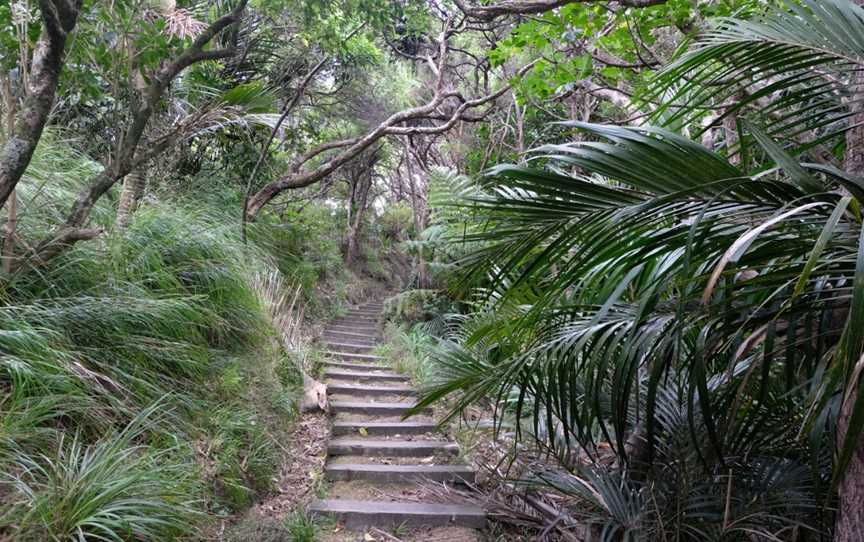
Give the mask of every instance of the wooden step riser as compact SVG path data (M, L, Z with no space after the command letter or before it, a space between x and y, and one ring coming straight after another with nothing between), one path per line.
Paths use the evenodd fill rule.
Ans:
M346 436L355 437L362 436L360 429L361 427L367 435L372 436L418 435L430 433L434 432L437 428L434 423L420 422L334 422L332 428L332 434L335 436Z
M343 358L357 360L363 360L369 362L376 362L383 361L384 358L375 354L371 353L347 352L329 349L324 349L321 353L326 356L339 358Z
M328 465L325 470L326 479L330 481L350 481L359 480L383 483L398 483L424 481L458 484L475 484L475 472L467 466L453 466L391 465L344 464Z
M375 382L393 382L406 383L409 379L403 375L389 374L357 373L351 373L340 371L326 371L324 377L336 380L370 383Z
M384 529L398 527L435 527L456 526L481 529L486 525L485 513L478 507L455 505L437 505L413 503L370 501L355 501L333 499L312 502L308 510L313 517L330 517L343 524L349 529L360 530L373 526Z
M379 342L381 341L381 335L378 331L373 329L365 330L354 328L337 329L335 328L328 328L324 333L325 335L331 331L331 329L333 333L347 333L360 334L368 340Z
M332 324L339 325L359 325L369 327L378 327L379 321L377 318L355 317L339 317L331 321Z
M394 395L410 397L414 397L418 395L417 389L403 387L389 387L383 386L379 387L373 386L365 386L338 383L328 385L328 390L330 393L350 396L355 397L367 397L390 396Z
M377 321L332 321L327 327L327 329L337 329L346 330L350 332L359 332L363 333L368 332L372 332L380 334L383 328L379 324Z
M365 334L359 334L344 332L325 331L323 337L326 342L349 343L357 344L374 347L381 343L378 338Z
M324 341L324 346L328 351L344 353L365 354L372 354L377 346L373 345L363 345L331 341Z
M332 361L328 361L323 364L330 368L346 371L381 371L392 372L389 367L383 365L354 363L345 363Z
M335 401L330 401L329 404L331 412L336 413L348 413L368 415L403 416L407 414L411 408L410 406L382 403L347 403ZM424 408L418 414L432 415L432 408Z
M454 456L458 454L458 447L455 443L428 441L382 441L360 440L332 440L328 446L328 455L333 456L344 456L348 455L372 457L388 456L395 457L426 457L434 455L450 455Z

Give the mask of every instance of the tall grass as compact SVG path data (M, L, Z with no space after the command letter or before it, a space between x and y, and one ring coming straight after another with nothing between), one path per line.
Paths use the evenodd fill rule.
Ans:
M6 524L13 522L17 540L100 540L121 542L125 540L163 540L189 533L201 513L196 503L194 475L184 463L176 459L176 449L172 447L157 448L135 443L144 437L147 419L156 409L152 407L143 411L123 430L90 443L79 433L61 435L53 454L33 453L16 453L12 461L12 468L2 478L12 489L7 511L1 519Z
M171 540L192 535L208 516L240 510L269 488L277 464L274 440L291 415L292 390L279 382L292 367L274 345L280 330L267 309L286 292L276 291L293 280L278 275L292 270L283 255L269 251L296 242L280 240L285 232L256 225L256 236L268 242L242 244L234 210L164 201L142 207L129 228L77 246L49 264L11 278L0 293L0 540ZM22 237L35 237L50 228L94 164L49 135L22 185ZM110 204L97 209L96 223L107 227L113 220ZM253 277L270 275L268 298ZM307 281L315 289L319 274ZM317 257L329 263L331 253Z

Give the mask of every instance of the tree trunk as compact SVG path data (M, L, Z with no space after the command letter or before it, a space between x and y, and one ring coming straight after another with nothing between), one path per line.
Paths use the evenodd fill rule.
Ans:
M857 449L853 455L838 489L839 505L834 537L835 542L859 542L864 540L864 438L859 438ZM846 435L852 413L852 407L855 401L850 399L841 410L837 424L837 431L838 447L841 447ZM853 393L852 398L857 394Z
M34 51L27 89L23 104L17 115L13 130L0 150L0 205L4 204L9 198L30 162L52 108L63 64L65 45L68 34L74 29L81 8L82 0L75 0L71 2L39 2L43 26L42 33Z
M131 221L131 217L137 207L137 205L143 195L144 189L146 185L146 177L141 169L136 169L128 174L124 180L123 185L118 204L115 225L116 230L124 230Z
M839 542L856 542L864 540L864 438L859 438L856 450L851 459L838 489L839 502L834 541ZM864 177L864 101L864 71L860 71L853 75L852 94L850 98L851 107L856 109L849 122L856 127L847 132L844 165L845 173L855 177ZM837 424L837 435L838 447L842 447L850 421L854 401L850 401L841 410ZM864 5L864 0L856 0L857 5ZM852 397L857 396L857 390L852 390ZM858 387L858 382L851 384Z
M515 119L516 121L516 141L517 159L520 164L525 163L525 155L524 120L525 113L527 106L523 108L517 101L514 94Z
M723 125L727 158L730 163L734 165L740 165L741 159L739 144L739 137L737 123L738 114L736 112L730 114L723 119ZM732 98L735 103L742 97L737 94Z
M411 200L413 217L415 230L415 238L419 240L426 225L426 202L425 193L421 195L421 188L415 181L414 169L411 163L410 147L406 146L408 150L408 157L406 161L406 167L408 182L408 187ZM430 282L425 255L421 244L418 248L418 252L416 268L417 272L417 286L422 289L429 288Z
M356 182L352 200L349 204L349 208L353 206L356 202L352 219L349 224L346 244L345 259L347 266L352 266L357 262L359 255L359 241L369 192L371 188L372 180L371 170L367 170L360 179Z
M17 226L17 195L15 190L13 190L6 202L7 213L7 219L4 229L4 237L2 251L2 268L4 273L11 274L13 270L15 257L15 237Z
M7 219L4 228L4 237L2 251L2 269L7 274L11 273L13 268L14 248L14 237L17 226L17 195L15 190L13 189L7 201ZM3 127L4 131L3 143L13 136L15 125L16 103L9 78L5 76L0 76L0 93L3 101L4 117Z

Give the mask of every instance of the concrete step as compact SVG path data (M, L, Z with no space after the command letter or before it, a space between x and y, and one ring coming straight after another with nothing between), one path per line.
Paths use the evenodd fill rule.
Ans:
M381 338L380 329L376 326L353 326L347 325L329 324L324 333L331 331L337 333L348 333L357 334L378 340Z
M343 370L374 371L389 371L389 367L382 365L351 363L344 363L332 361L327 361L323 364L328 367Z
M332 517L350 529L362 529L372 526L383 528L399 526L411 527L430 526L438 527L449 526L457 526L481 529L486 525L486 517L484 511L479 507L467 505L430 504L406 502L364 501L333 499L317 500L310 504L309 511L311 515Z
M359 344L366 346L372 345L372 346L376 345L380 342L379 338L366 333L358 333L354 332L325 330L323 337L329 341Z
M380 332L381 328L377 320L346 320L338 319L332 321L327 327L333 327L337 326L342 327L347 327L355 329L369 330L371 331Z
M327 350L322 352L324 355L345 360L372 362L382 361L384 358L376 355L351 352L347 352Z
M375 350L376 346L367 344L360 344L327 340L322 341L329 351L337 352L367 354Z
M369 316L363 315L346 315L337 317L330 322L337 323L354 323L370 325L377 325L379 321L378 316L370 315Z
M413 457L424 457L438 454L457 455L459 450L458 444L445 441L411 441L337 438L330 441L328 447L328 454L332 456L345 455L374 456Z
M389 465L367 464L328 464L325 468L325 475L327 480L336 481L343 481L362 480L387 483L427 480L438 482L474 484L475 480L475 473L472 468L466 465Z
M412 396L419 395L416 389L408 387L394 387L366 385L348 384L330 384L327 389L330 393L354 396L362 397L371 396L385 396L389 395Z
M436 424L431 422L373 422L347 421L341 422L337 421L332 424L332 434L336 436L356 436L360 435L360 428L364 429L367 435L378 436L413 435L424 434L434 432L437 428Z
M342 370L327 370L324 374L325 378L329 378L343 380L350 380L358 382L368 382L372 381L391 382L408 382L409 378L404 375L394 373L374 372L340 371Z
M346 316L353 317L351 316L372 317L376 318L379 316L381 311L377 310L369 310L353 309L355 310L350 310L342 316Z
M329 405L332 412L337 413L351 413L369 415L380 415L401 416L405 414L416 405L413 402L389 403L355 402L341 401L329 401ZM428 415L432 414L432 407L426 407L419 413Z
M373 341L377 344L383 340L376 330L360 330L353 328L346 330L332 328L328 328L323 335L325 338L332 333L334 335L338 335L340 337L347 337L346 333L351 333L355 335L361 335L367 341ZM362 338L351 336L352 340Z

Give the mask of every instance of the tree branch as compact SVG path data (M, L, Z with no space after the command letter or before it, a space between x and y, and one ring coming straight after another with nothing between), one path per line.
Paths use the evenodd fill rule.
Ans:
M436 69L432 71L435 76L434 95L427 103L395 113L361 137L326 143L317 147L305 155L293 165L288 175L268 184L250 198L246 207L247 220L252 220L265 205L283 191L308 186L320 181L340 167L353 159L381 138L390 135L433 134L445 132L458 123L466 112L493 101L511 89L509 84L494 92L471 100L465 100L458 92L444 91L444 75L446 67L450 29L449 20L441 34ZM421 119L429 119L438 115L437 110L440 105L450 98L459 98L461 103L442 125L430 126L399 126L406 122ZM333 148L340 148L344 150L311 170L303 171L299 168L313 157ZM531 63L519 70L517 76L522 75L535 64Z
M248 0L240 0L233 10L213 23L197 37L191 45L183 51L172 61L156 72L150 83L142 94L140 103L132 106L132 123L123 135L121 147L117 149L117 155L112 159L105 160L106 169L92 179L87 188L79 194L66 220L65 228L77 228L85 224L94 205L113 185L127 175L140 161L135 159L142 138L149 122L161 99L174 79L184 70L192 65L203 61L226 58L234 54L234 49L203 50L220 32L231 25L239 22ZM153 152L143 151L149 157L155 156Z
M544 13L573 3L615 3L625 7L642 8L666 3L666 0L536 0L505 0L495 4L483 5L470 5L462 0L453 0L457 7L469 18L488 22L500 17L512 15L534 15Z
M39 4L43 23L42 32L33 55L30 82L22 108L18 114L11 134L0 152L0 206L4 205L23 175L31 160L53 106L60 75L62 70L65 45L68 34L74 30L81 8L83 0L40 0Z

